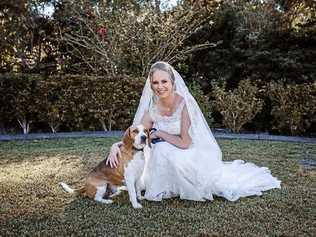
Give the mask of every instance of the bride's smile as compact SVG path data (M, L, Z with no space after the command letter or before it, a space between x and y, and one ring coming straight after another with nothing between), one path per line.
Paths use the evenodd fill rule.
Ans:
M174 86L170 78L168 73L160 70L158 70L154 72L151 84L154 92L159 98L167 98L173 95L174 90Z
M182 199L198 201L213 200L213 195L224 197L228 200L235 201L242 197L261 195L263 191L275 188L280 188L281 181L271 175L270 169L263 167L259 167L252 163L248 163L241 160L236 160L229 162L222 162L222 152L205 119L198 104L191 94L181 76L170 64L163 62L156 62L151 67L133 123L134 127L140 124L149 129L154 128L152 136L161 140L153 144L148 165L148 172L143 173L146 187L145 199L155 201L178 196ZM113 161L118 154L113 153Z

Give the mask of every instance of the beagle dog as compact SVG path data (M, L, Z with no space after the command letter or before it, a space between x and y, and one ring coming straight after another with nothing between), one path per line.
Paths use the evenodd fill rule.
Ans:
M145 169L147 169L147 164L150 154L151 141L149 132L143 125L139 125L136 127L129 127L126 131L123 137L122 144L120 147L121 155L118 159L119 162L116 168L112 168L108 165L106 165L106 159L102 160L88 175L84 187L75 190L71 189L68 185L62 182L60 184L66 192L72 193L76 192L83 196L93 199L102 203L109 204L113 202L110 198L117 195L121 192L118 187L126 185L130 201L134 208L142 208L141 204L137 200L137 198L142 200L141 191L145 189L144 180ZM109 188L113 194L107 196Z

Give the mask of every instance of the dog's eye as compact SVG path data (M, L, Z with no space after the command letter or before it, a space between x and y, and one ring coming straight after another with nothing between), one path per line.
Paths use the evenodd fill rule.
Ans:
M138 129L136 129L131 132L137 134L139 132Z

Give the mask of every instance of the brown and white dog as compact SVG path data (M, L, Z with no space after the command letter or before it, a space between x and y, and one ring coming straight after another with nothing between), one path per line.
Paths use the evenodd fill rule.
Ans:
M119 194L120 192L119 187L125 184L129 195L129 198L134 208L142 208L141 204L136 199L142 199L141 195L141 191L144 190L144 174L150 154L150 144L151 144L149 131L142 125L135 127L129 127L126 131L123 137L123 143L120 147L121 157L118 157L119 162L116 168L112 168L108 165L106 165L106 159L100 162L88 175L84 187L74 190L70 188L67 184L61 182L60 184L66 192L72 193L76 192L82 195L103 203L108 204L114 202L110 198ZM107 189L110 189L114 193L106 198Z

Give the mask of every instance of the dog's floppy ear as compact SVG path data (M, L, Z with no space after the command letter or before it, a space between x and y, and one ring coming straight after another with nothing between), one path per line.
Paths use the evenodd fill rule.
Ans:
M148 129L146 129L147 139L148 145L151 149L151 141L150 130Z
M124 134L123 141L124 145L128 147L131 146L132 146L133 142L133 140L131 136L131 130L132 130L130 126L125 132Z

